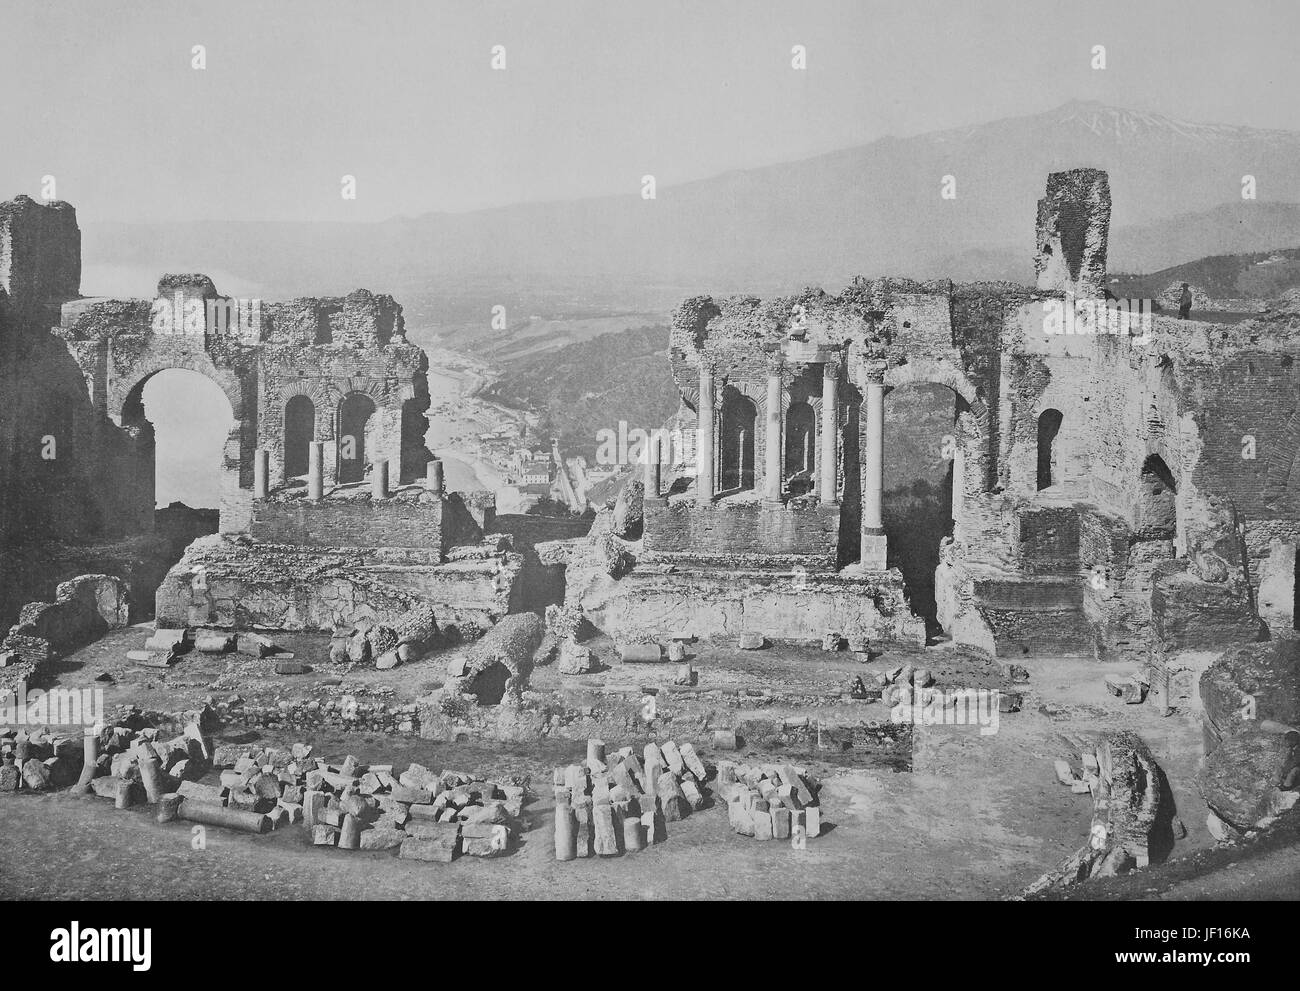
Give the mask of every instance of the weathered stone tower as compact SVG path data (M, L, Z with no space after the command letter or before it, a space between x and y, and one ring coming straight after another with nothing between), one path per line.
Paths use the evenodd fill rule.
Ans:
M1106 259L1111 203L1107 172L1097 169L1084 168L1049 174L1046 194L1037 204L1035 269L1038 290L1063 292L1077 297L1094 298L1104 296L1106 281Z

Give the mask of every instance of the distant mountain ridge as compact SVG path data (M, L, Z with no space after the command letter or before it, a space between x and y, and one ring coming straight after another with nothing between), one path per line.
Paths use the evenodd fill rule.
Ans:
M624 196L519 205L461 214L438 213L371 224L202 223L186 224L101 224L82 216L88 264L144 266L162 270L228 271L262 286L266 295L348 290L359 285L390 292L474 282L549 287L615 282L668 284L690 292L774 291L811 284L839 285L857 274L1031 279L1035 204L1051 171L1083 166L1105 168L1110 175L1113 204L1110 268L1146 272L1216 252L1261 250L1300 245L1300 132L1192 122L1090 102L1073 101L1050 111L903 138L893 137L795 162L742 170L658 190L655 201L642 201L635 183ZM1244 202L1239 194L1243 175L1255 175L1259 199ZM957 199L940 198L945 175L956 178Z

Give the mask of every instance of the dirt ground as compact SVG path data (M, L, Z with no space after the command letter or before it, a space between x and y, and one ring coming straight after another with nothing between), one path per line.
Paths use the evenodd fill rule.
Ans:
M811 749L792 758L822 780L824 834L799 851L782 842L762 842L732 834L720 803L669 825L667 839L651 849L623 857L556 863L552 847L551 768L583 756L583 741L548 738L532 744L438 743L409 738L326 730L312 735L230 727L217 741L310 742L319 754L401 765L413 760L437 769L469 770L533 785L521 842L511 854L498 860L460 859L449 865L402 862L394 851L369 853L314 848L301 826L258 837L208 828L205 849L193 849L188 823L157 824L148 808L118 811L107 801L65 795L0 794L0 897L69 899L154 898L540 899L997 898L1013 895L1086 841L1092 802L1057 783L1052 760L1078 756L1073 744L1111 729L1130 728L1141 734L1167 775L1187 834L1173 850L1176 859L1213 847L1193 779L1202 747L1199 721L1190 715L1161 716L1156 705L1125 705L1104 691L1105 667L1089 660L1024 658L1030 674L1022 711L1000 715L995 733L982 735L972 727L916 727L910 771L867 750ZM888 722L885 705L841 699L845 679L907 661L955 671L952 652L884 656L863 665L851 654L770 650L752 653L698 646L699 693L726 695L732 718L748 713L839 722ZM233 677L245 696L296 696L333 672L322 659L322 638L286 638L286 645L320 669L294 678L273 676L269 662L227 657L196 659L165 673L130 667L121 659L148 631L140 628L117 632L60 664L58 684L103 686L109 705L122 700L165 711L193 704ZM670 665L622 665L609 655L610 667L575 687L549 668L538 669L534 687L578 692L632 693L671 682ZM348 673L405 699L439 685L447 654L386 672ZM719 753L697 738L703 759L793 757L788 751ZM112 683L93 681L105 669L115 677Z

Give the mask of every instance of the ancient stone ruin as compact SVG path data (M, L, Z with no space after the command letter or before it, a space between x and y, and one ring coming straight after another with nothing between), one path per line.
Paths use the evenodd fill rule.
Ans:
M1106 264L1111 202L1106 173L1085 168L1049 175L1034 231L1036 286L878 278L771 299L691 297L675 309L668 344L678 412L650 438L634 476L596 513L558 520L498 518L493 496L447 491L441 462L426 449L429 357L407 339L401 305L371 292L277 302L226 298L204 274L163 274L152 300L80 297L80 233L72 207L18 198L0 206L0 389L15 412L0 436L0 530L4 684L32 678L105 632L131 624L151 600L160 670L187 652L242 655L208 685L235 690L255 660L287 677L310 669L250 630L330 634L329 663L377 677L444 644L472 640L411 697L362 717L342 697L284 699L251 713L229 697L205 711L250 725L316 729L337 712L343 728L403 732L450 744L478 736L514 742L602 734L683 742L648 748L644 773L630 745L559 774L558 859L636 851L656 841L667 809L703 811L705 773L687 736L739 750L736 711L763 693L755 670L735 661L724 704L692 663L709 643L738 651L818 648L866 664L887 651L918 654L940 639L983 664L979 691L1026 683L1028 671L998 661L1032 656L1122 662L1104 684L1121 702L1204 712L1207 758L1197 777L1216 837L1248 837L1294 805L1300 762L1294 629L1300 628L1300 488L1291 475L1300 451L1300 415L1294 403L1299 310L1283 299L1232 329L1155 314L1147 301L1113 299ZM297 763L291 772L262 749L239 754L215 797L191 780L170 812L265 829L261 816L316 791L301 812L322 846L400 848L407 859L448 860L457 849L503 853L522 789L390 768ZM1137 734L1119 729L1081 749L1082 774L1057 766L1060 783L1094 798L1092 839L1031 889L1038 893L1160 862L1173 842L1176 818L1163 770ZM141 398L151 376L178 367L216 382L232 410L216 526L192 539L198 517L167 528L154 510L154 433ZM945 395L943 506L924 613L886 499L887 397L913 386ZM825 836L802 764L715 763L733 832L766 840ZM926 661L853 676L832 701L945 710L955 703ZM75 769L75 748L63 736L4 734L6 790L43 790ZM212 770L183 736L163 750L125 726L85 783L129 805L130 787L92 781L136 779L125 758ZM823 742L820 715L773 715L768 742ZM583 692L616 665L608 695L624 694L602 715ZM854 727L886 749L911 730ZM1020 712L1022 693L1006 690L985 714ZM674 726L655 712L658 692L678 703ZM635 670L667 663L673 676L640 680ZM944 737L921 742L940 767Z

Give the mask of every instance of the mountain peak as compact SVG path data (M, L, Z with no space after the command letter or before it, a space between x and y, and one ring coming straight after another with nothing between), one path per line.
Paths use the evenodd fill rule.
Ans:
M1252 128L1247 126L1191 122L1156 112L1137 110L1113 106L1095 100L1073 99L1041 115L1056 124L1084 129L1099 137L1117 141L1136 140L1153 137L1178 137L1199 141L1228 141L1245 139L1294 141L1297 135L1291 131Z

